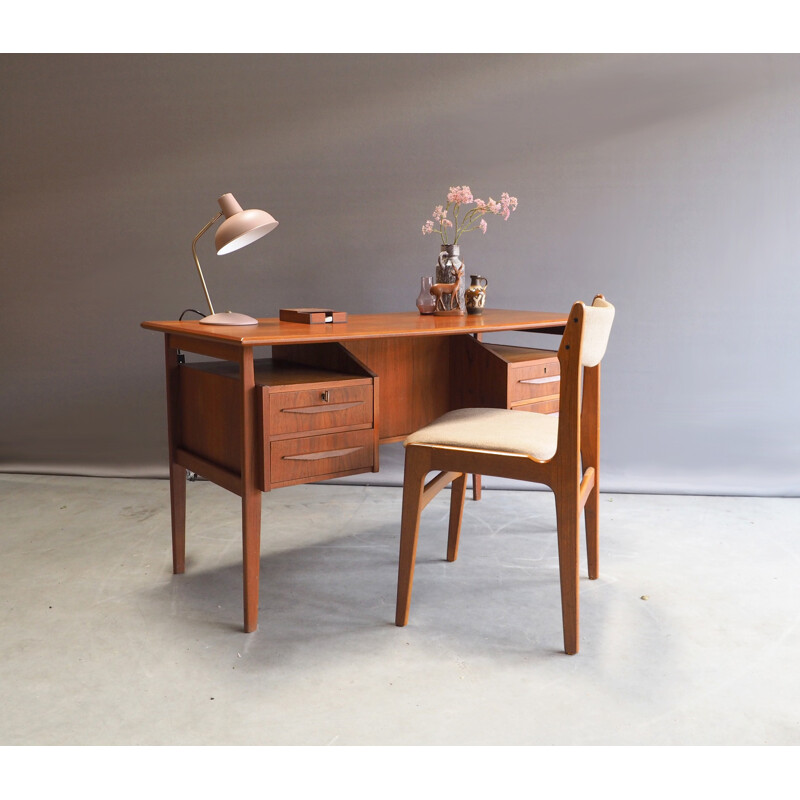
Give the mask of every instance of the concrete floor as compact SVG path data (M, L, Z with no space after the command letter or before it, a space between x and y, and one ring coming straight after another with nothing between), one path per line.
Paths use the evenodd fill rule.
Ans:
M388 486L314 485L295 487L264 495L260 626L256 634L242 634L239 499L204 481L189 484L187 573L171 575L168 488L165 481L13 475L0 475L1 606L0 611L0 745L329 745L800 745L800 609L797 574L800 557L800 499L604 495L601 501L601 579L582 582L581 654L563 655L553 502L549 492L487 491L479 504L468 500L458 563L444 563L447 492L424 512L410 625L402 630L393 625L401 491Z

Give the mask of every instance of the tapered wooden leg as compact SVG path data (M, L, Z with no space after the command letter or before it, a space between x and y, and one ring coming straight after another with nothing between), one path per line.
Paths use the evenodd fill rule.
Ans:
M185 570L185 530L186 508L186 469L175 462L175 453L178 446L179 390L180 392L178 350L170 346L169 337L165 336L166 389L170 492L173 568L173 574L183 574Z
M478 501L481 499L482 487L481 475L475 473L472 477L472 497L473 501ZM483 335L479 333L474 335L474 338L479 342L483 341Z
M186 471L184 467L173 463L170 467L170 494L172 529L173 574L183 574L185 570L185 529L186 507Z
M599 458L600 436L600 364L592 368L587 368L584 372L583 416L581 422L581 441L580 446L583 472L591 466L594 470L594 481L592 490L586 500L584 509L586 536L588 571L589 579L596 579L599 574Z
M396 618L396 626L405 626L408 621L417 545L425 477L428 471L427 467L428 459L422 448L406 447L399 561Z
M586 536L588 571L589 579L597 579L599 575L599 491L596 483L586 501L584 509Z
M579 528L580 512L577 493L572 491L563 491L556 494L556 507L558 534L558 546L564 639L564 646L567 654L576 654L579 649Z
M472 481L472 497L473 501L479 501L481 498L482 483L481 479L481 475L475 474Z
M447 552L447 561L453 562L457 559L458 549L466 491L467 474L462 474L461 476L453 480L451 487L451 495L449 525Z
M244 630L248 633L256 631L258 623L258 611L260 555L261 509L261 492L257 477L258 469L257 463L256 400L253 352L251 347L243 351L240 365L242 416L242 446L241 475L243 560L243 588Z
M247 492L242 499L243 572L243 588L244 630L248 633L256 630L258 623L258 612L260 557L261 509L261 490Z

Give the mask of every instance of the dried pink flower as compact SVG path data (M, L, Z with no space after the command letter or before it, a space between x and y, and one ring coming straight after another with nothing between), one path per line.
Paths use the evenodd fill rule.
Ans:
M504 207L508 207L512 210L515 210L518 204L517 197L511 197L507 192L501 193L501 203Z
M451 186L447 196L447 206L437 205L433 212L433 220L428 220L422 228L423 235L436 232L440 234L443 244L448 244L448 229L452 228L454 232L452 244L457 243L461 235L472 230L479 230L485 234L487 225L484 214L501 215L504 220L508 220L512 211L517 208L518 200L505 191L501 195L500 203L490 197L487 202L474 197L469 186L463 186ZM474 208L466 209L462 207L472 203L476 204ZM452 207L453 221L447 218Z
M512 210L516 209L518 202L516 197L512 197L505 191L501 196L502 215L504 220L508 219Z
M450 187L450 191L447 197L448 203L452 203L456 205L461 205L473 202L473 196L469 187L470 186L459 186L455 187Z

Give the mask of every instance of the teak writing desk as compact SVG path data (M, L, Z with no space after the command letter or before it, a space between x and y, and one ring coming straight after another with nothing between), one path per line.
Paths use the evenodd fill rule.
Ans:
M174 573L185 572L185 514L187 469L242 497L244 631L251 632L257 628L262 490L379 470L378 445L403 439L450 409L468 406L495 406L550 410L559 363L554 353L481 344L481 334L503 331L532 331L562 334L567 314L488 309L478 316L432 316L409 312L349 316L346 323L311 325L263 318L254 326L215 326L193 321L142 322L142 327L165 334L170 487ZM183 351L205 356L213 360L185 364ZM271 346L272 358L255 359L253 348Z

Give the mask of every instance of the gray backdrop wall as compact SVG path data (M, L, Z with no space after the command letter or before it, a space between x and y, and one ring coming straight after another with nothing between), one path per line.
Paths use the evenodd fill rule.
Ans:
M438 244L420 229L451 185L468 184L479 197L509 192L519 198L519 209L506 224L493 219L485 236L475 232L462 241L467 266L490 279L491 306L559 310L602 291L619 309L604 369L603 487L615 491L797 495L800 479L796 313L800 305L800 56L622 55L5 55L0 56L2 242L0 470L133 476L166 475L162 337L138 327L144 319L175 319L186 308L205 309L190 250L191 239L216 211L216 196L230 190L246 206L267 208L281 223L269 237L228 257L216 258L208 236L199 251L215 306L273 317L281 306L329 304L353 313L413 309L420 276L431 273ZM389 452L389 478L399 478L398 459Z

